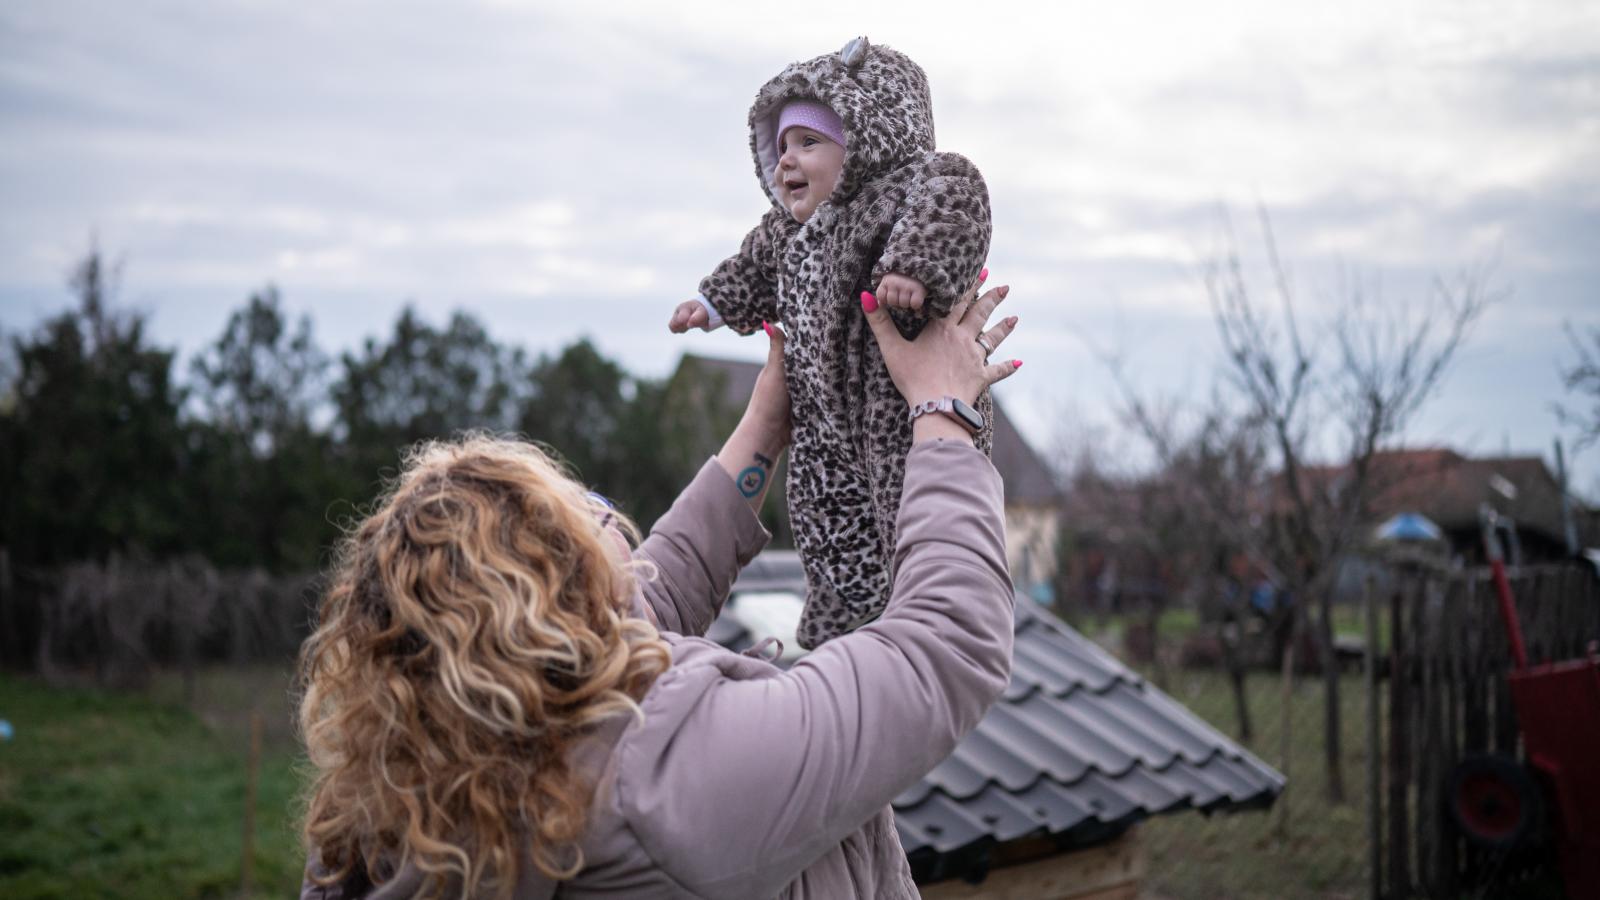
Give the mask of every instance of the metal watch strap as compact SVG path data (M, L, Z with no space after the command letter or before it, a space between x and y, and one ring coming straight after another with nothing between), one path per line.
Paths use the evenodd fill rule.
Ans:
M956 410L956 404L961 403L958 399L948 395L938 398L910 405L909 420L914 422L918 418L924 415L935 413L939 413L956 422L970 433L977 434L981 429L981 425L976 425ZM972 415L978 415L973 410Z

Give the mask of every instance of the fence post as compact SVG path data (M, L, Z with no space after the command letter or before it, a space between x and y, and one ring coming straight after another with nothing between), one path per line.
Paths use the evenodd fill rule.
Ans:
M23 658L23 643L20 631L15 622L16 614L15 608L19 602L13 579L8 548L0 545L0 662L11 663L20 663Z
M259 710L252 710L250 721L250 739L246 778L246 787L241 848L241 882L240 893L242 898L248 898L251 893L253 877L255 824L257 801L257 788L262 742L262 720Z
M1391 599L1390 729L1389 733L1388 790L1389 811L1390 897L1402 898L1410 895L1408 831L1407 827L1409 772L1408 758L1409 740L1407 714L1408 659L1405 651L1404 594L1413 587L1411 573L1402 568L1401 580Z
M1440 762L1440 772L1453 773L1461 758L1460 750L1461 730L1460 701L1463 675L1460 657L1463 647L1461 629L1463 617L1464 586L1459 575L1445 577L1445 594L1442 610L1442 626L1439 631L1443 656L1443 739ZM1441 818L1440 857L1440 882L1437 887L1442 896L1459 896L1460 840L1457 829Z
M1297 599L1295 604L1290 607L1289 638L1282 662L1280 719L1280 769L1286 783L1281 795L1275 805L1276 820L1275 829L1277 837L1281 840L1287 840L1289 813L1289 796L1292 789L1291 784L1292 718L1291 714L1294 664L1299 637L1301 616L1300 605L1303 601Z
M1372 576L1364 580L1363 605L1366 633L1364 655L1366 702L1366 727L1367 807L1366 816L1370 878L1369 900L1380 900L1382 892L1381 853L1382 843L1380 809L1379 705L1376 670L1377 660L1377 615Z
M1431 570L1419 570L1420 585L1413 604L1413 640L1419 671L1413 714L1417 751L1415 755L1416 815L1415 827L1417 862L1416 877L1419 890L1425 896L1439 896L1441 864L1441 787L1449 771L1442 767L1442 725L1440 699L1439 651L1442 645L1434 601L1437 597L1438 584Z

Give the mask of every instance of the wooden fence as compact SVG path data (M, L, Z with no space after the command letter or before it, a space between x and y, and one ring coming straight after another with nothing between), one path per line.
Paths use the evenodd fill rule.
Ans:
M1509 644L1487 568L1448 573L1404 566L1393 590L1376 604L1388 618L1390 637L1387 690L1386 732L1383 749L1386 787L1376 799L1379 810L1372 819L1372 895L1385 898L1487 896L1515 895L1517 881L1536 875L1549 876L1554 856L1535 847L1508 851L1484 850L1463 840L1448 813L1446 794L1455 765L1470 754L1492 753L1523 758L1507 677L1511 667ZM1600 591L1593 568L1579 564L1515 569L1510 576L1531 664L1582 657L1600 636ZM1376 686L1370 700L1379 701Z
M12 571L0 550L0 663L9 668L35 670L48 678L92 670L96 684L108 687L139 687L158 665L181 669L189 682L196 664L239 663L291 659L309 629L318 581L310 576L271 576L259 570L224 571L195 558L159 563L112 559L104 563L81 563L46 572Z

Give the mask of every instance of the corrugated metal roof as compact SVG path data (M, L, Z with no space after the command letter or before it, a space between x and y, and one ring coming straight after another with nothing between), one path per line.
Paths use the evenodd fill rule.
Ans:
M1210 812L1270 806L1284 787L1284 777L1028 598L1018 596L1012 677L1002 697L949 757L893 802L901 840L919 881L940 880L987 868L988 848L1022 838L1051 838L1062 848L1096 844L1149 816L1186 809ZM757 559L734 589L773 589L786 573ZM750 642L742 631L723 628L716 636L735 648Z
M1064 847L1097 842L1148 816L1187 808L1207 812L1269 806L1283 789L1284 777L1136 674L1110 655L1028 599L1018 597L1013 674L1004 695L948 758L893 802L901 839L920 881L962 874L979 849L1025 837L1051 837Z

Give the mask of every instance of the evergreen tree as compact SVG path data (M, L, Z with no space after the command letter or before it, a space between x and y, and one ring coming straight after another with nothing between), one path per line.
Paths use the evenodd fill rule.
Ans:
M445 439L466 428L506 433L517 426L520 407L528 391L527 365L521 349L509 349L494 341L480 322L464 312L456 312L442 331L428 325L409 307L403 311L387 344L369 338L358 353L342 353L339 375L332 388L334 439L340 443L348 480L344 497L363 498L371 496L383 475L395 473L404 449L421 439Z
M332 439L313 427L313 417L324 398L327 357L314 343L310 319L303 316L290 327L275 289L268 287L231 315L220 337L190 364L194 404L201 418L190 427L192 544L216 564L226 566L260 565L276 570L305 570L319 566L321 552L338 536L324 512L342 484L332 467Z
M102 559L114 552L166 554L179 548L182 535L182 432L179 416L184 394L170 379L174 352L148 345L141 314L114 309L115 277L96 248L72 272L70 283L77 307L44 322L33 334L11 338L14 375L0 410L0 540L19 564L47 566L82 559Z
M572 467L574 475L620 503L628 514L647 527L668 507L679 485L669 486L673 479L661 441L659 385L633 378L615 362L606 358L586 339L579 339L554 358L542 357L532 376L533 392L521 412L520 431L530 438L548 445Z

